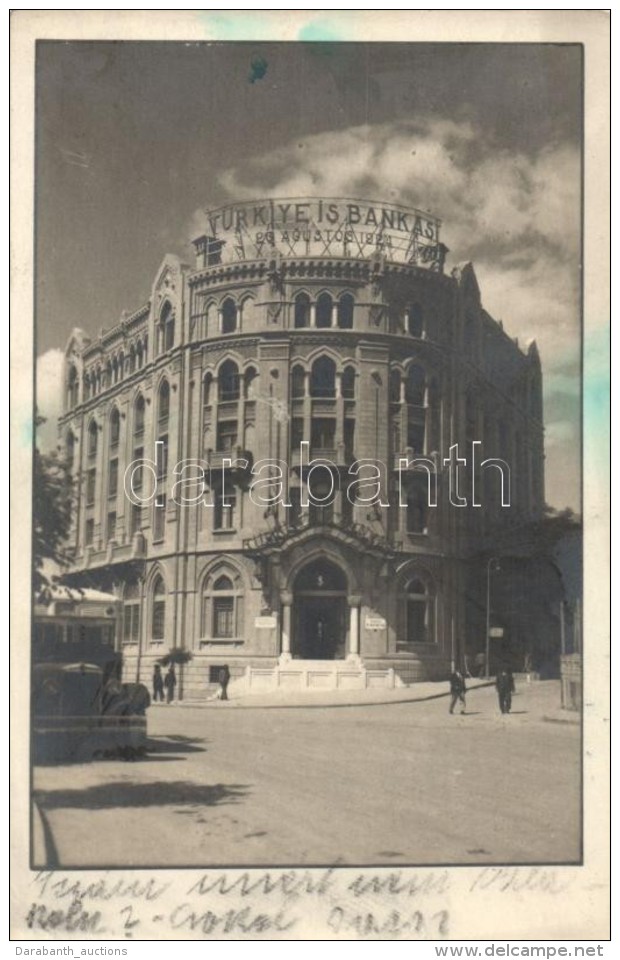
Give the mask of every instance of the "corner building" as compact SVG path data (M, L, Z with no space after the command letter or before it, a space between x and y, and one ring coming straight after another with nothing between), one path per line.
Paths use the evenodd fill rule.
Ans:
M359 201L301 199L234 204L207 215L208 231L194 242L196 261L193 267L166 255L147 303L93 340L75 329L67 346L61 439L77 485L71 582L115 591L123 605L119 636L126 678L149 683L155 661L177 647L192 655L179 670L179 695L205 697L223 662L229 664L234 683L253 689L386 686L446 676L451 666L485 646L480 580L497 537L540 516L543 508L543 438L540 363L535 343L524 351L483 308L474 270L468 262L445 274L439 222L415 210ZM203 498L197 485L183 487L192 504L179 505L174 483L200 474L173 472L183 460L208 464ZM501 507L501 469L471 464L473 440L480 440L480 460L500 457L510 465L510 507ZM258 503L256 481L276 477L275 460L281 465L283 503ZM450 502L449 450L455 443L468 465L459 467L459 507ZM134 504L124 492L127 466L144 458L153 462L133 473ZM347 485L362 478L377 480L347 496ZM428 505L435 476L437 506ZM482 506L472 505L472 479ZM148 501L157 475L157 496Z

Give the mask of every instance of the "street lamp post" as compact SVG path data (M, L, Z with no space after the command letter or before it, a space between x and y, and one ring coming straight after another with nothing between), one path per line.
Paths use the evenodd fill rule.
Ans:
M486 627L485 650L485 673L486 679L490 679L490 635L491 597L490 584L491 586L491 573L492 569L499 570L499 560L494 557L490 557L487 563L487 585L486 608Z

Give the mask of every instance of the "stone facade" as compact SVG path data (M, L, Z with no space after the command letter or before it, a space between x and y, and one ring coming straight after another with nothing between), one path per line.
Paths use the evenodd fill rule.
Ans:
M445 676L471 643L465 597L473 557L492 555L496 535L540 516L544 501L541 371L535 343L524 352L483 308L472 264L463 264L446 276L441 269L393 262L384 256L276 256L225 263L205 256L205 238L199 238L194 268L168 255L156 276L148 303L93 340L76 329L67 346L61 439L77 483L72 580L115 590L125 608L120 641L127 678L149 680L154 662L173 648L185 648L192 658L180 671L182 696L203 697L221 664L228 663L234 682L311 686L310 673L323 678L317 684L391 684ZM500 505L500 469L471 465L473 440L480 440L480 458L503 458L511 467L510 508ZM179 503L179 481L199 477L199 472L174 473L176 465L189 460L209 466L202 499L198 484L182 488L193 504ZM269 504L257 496L255 483L278 477L274 462L281 464L281 503ZM132 474L135 499L146 498L157 476L156 498L141 507L127 498L127 466L143 458L153 462ZM456 443L469 465L461 468L458 491L450 490L449 449ZM375 478L376 487L357 485L357 498L344 492L353 479ZM475 477L482 507L472 505L471 479ZM437 484L437 507L427 505L434 476ZM330 464L312 471L308 504L308 478L313 459ZM468 505L454 505L458 493Z

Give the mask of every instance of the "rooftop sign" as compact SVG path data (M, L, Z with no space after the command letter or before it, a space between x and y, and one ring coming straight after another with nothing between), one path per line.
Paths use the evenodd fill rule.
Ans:
M411 264L441 272L446 250L439 238L441 220L418 210L397 205L356 199L312 198L265 199L231 204L207 211L206 215L207 225L205 235L194 241L198 257L203 266L266 258L276 255L284 257L339 257L365 259L378 255L395 262Z

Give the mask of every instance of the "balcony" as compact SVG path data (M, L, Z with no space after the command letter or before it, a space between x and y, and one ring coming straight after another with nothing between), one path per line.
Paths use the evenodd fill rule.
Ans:
M212 472L225 470L233 475L238 474L246 474L251 470L253 459L251 451L243 449L239 445L229 450L217 451L209 448L206 453L206 460ZM234 462L240 460L247 461L247 466ZM232 460L232 464L224 462Z
M305 455L306 467L311 460L322 460L329 461L337 467L347 467L355 460L353 452L347 449L343 443L329 446L315 445L311 445L309 455ZM291 466L296 469L300 469L301 465L301 450L300 445L292 448L291 462Z

